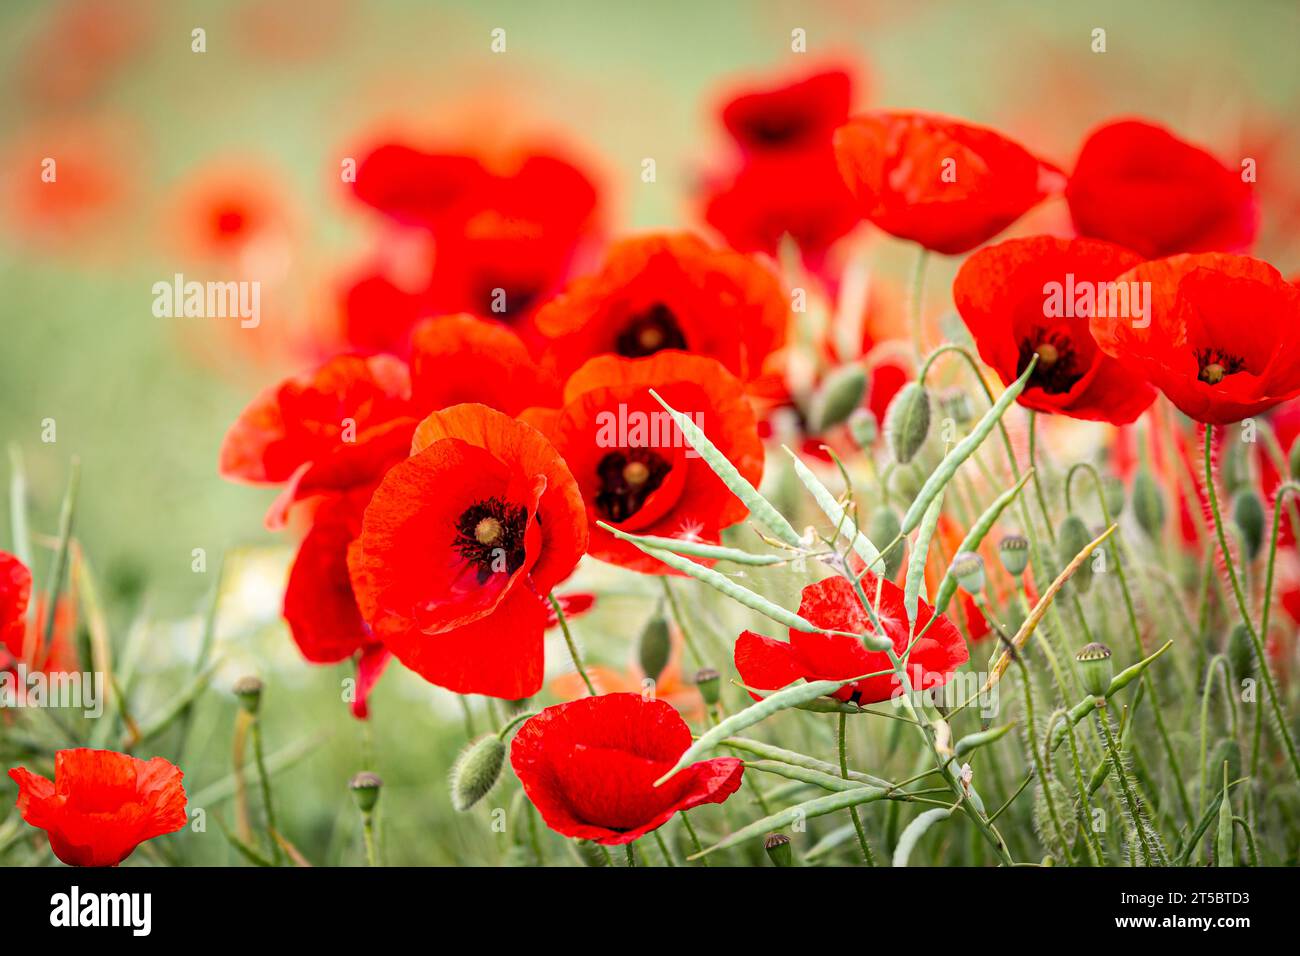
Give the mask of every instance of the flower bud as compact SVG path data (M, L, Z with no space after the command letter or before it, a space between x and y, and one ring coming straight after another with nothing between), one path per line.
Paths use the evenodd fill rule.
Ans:
M489 792L498 780L506 757L506 744L495 734L490 734L468 745L461 753L452 769L450 784L452 805L457 811L466 812Z
M883 549L897 538L901 531L901 520L893 509L886 507L875 509L867 529L867 536L879 549ZM884 557L884 569L885 577L892 580L896 577L905 555L906 545L905 539L892 548Z
M1122 514L1125 504L1125 488L1123 483L1117 476L1109 475L1102 479L1102 494L1111 519L1116 519Z
M1068 515L1058 530L1058 558L1062 567L1066 566L1091 543L1093 536L1081 518L1075 515ZM1089 590L1093 574L1091 554L1076 569L1071 579L1078 594L1085 594Z
M368 813L372 812L377 803L382 785L382 779L377 775L370 772L362 772L355 775L349 782L349 786L358 809L363 813Z
M1029 556L1027 539L1021 535L1007 535L1002 538L999 544L999 556L1004 567L1010 575L1017 576L1022 574L1027 566Z
M720 697L720 676L718 671L712 668L703 668L696 672L694 681L706 705L711 707L717 704Z
M662 612L662 608L657 608L642 630L638 645L638 657L641 668L646 677L657 682L669 660L671 649L671 643L668 623Z
M926 389L916 382L909 382L900 389L891 402L886 414L885 429L896 461L904 465L913 459L924 443L929 431L931 414L930 397Z
M1255 664L1254 650L1247 626L1243 623L1239 623L1233 629L1230 634L1227 646L1227 657L1235 678L1240 681L1253 675Z
M1075 659L1078 665L1077 671L1085 691L1094 697L1104 697L1113 680L1114 670L1110 649L1104 644L1094 642L1085 646L1076 654Z
M836 369L829 373L810 401L807 422L812 433L819 434L832 427L845 421L860 406L867 389L867 373L860 364L850 364Z
M863 450L871 450L879 436L879 427L874 413L870 409L860 407L854 410L848 418L847 423L855 443Z
M232 686L232 691L243 709L250 714L257 714L259 710L263 684L261 680L254 676L246 676L238 679Z
M767 834L764 844L765 851L775 867L789 867L793 865L793 856L790 838L786 834L776 833Z
M1143 467L1138 470L1133 481L1132 492L1133 511L1138 522L1151 540L1157 540L1163 527L1165 516L1165 506L1159 487L1147 469Z
M1243 488L1233 498L1233 519L1241 533L1243 545L1248 558L1253 561L1260 552L1264 539L1264 527L1266 520L1263 504L1259 496L1253 489Z
M954 557L949 569L959 586L972 595L977 594L985 587L985 571L983 561L978 553L970 551L960 551Z

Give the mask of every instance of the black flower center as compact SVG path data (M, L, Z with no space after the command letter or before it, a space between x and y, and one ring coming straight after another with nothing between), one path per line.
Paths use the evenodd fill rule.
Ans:
M603 457L597 467L600 486L595 503L598 510L611 522L616 524L625 521L640 510L649 496L658 489L671 469L670 463L653 451L642 447L621 451L610 452Z
M1211 385L1219 384L1226 376L1242 371L1245 367L1245 362L1242 358L1228 354L1216 348L1197 349L1195 353L1198 364L1198 380Z
M1069 392L1087 370L1082 365L1070 339L1055 332L1048 332L1033 340L1021 340L1017 368L1017 376L1023 373L1034 356L1038 355L1038 361L1028 384L1051 394L1059 394Z
M540 297L542 291L539 286L523 281L508 282L489 276L479 283L474 300L479 310L479 314L496 318L502 321L511 321L528 312Z
M634 315L618 335L615 351L623 357L634 358L646 357L665 349L687 349L686 340L671 309L661 303L657 303L645 311Z
M807 132L809 124L804 116L796 113L781 113L769 111L760 116L752 118L745 124L746 133L751 141L762 146L777 147L801 139Z
M476 566L478 582L483 585L493 573L513 574L525 561L525 534L527 523L527 508L510 504L495 496L470 506L457 520L454 547L465 560Z

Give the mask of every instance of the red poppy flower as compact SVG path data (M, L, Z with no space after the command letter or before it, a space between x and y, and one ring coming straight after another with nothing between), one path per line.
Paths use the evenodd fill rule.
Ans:
M481 162L473 156L451 153L427 153L402 144L382 144L370 151L359 161L352 190L355 197L400 224L433 229L440 225L451 207L472 191L480 188L489 175Z
M1241 171L1224 165L1205 150L1181 140L1162 127L1131 119L1101 125L1086 138L1065 192L1078 233L1122 244L1151 259L1186 252L1218 251L1237 252L1250 248L1258 227L1258 208L1251 186L1242 180Z
M639 694L616 693L548 707L522 726L512 742L511 763L528 797L551 829L573 839L588 839L604 845L629 844L666 823L675 813L708 803L722 803L741 786L744 766L738 758L726 757L691 764L657 787L653 783L670 770L692 742L690 727L667 702L644 699Z
M1300 354L1293 337L1300 320L1300 290L1285 281L1274 267L1249 257L1212 253L1176 256L1144 263L1116 278L1116 283L1149 283L1150 293L1146 321L1140 325L1130 318L1093 315L1090 331L1103 351L1138 369L1189 417L1207 424L1228 424L1264 411L1300 393Z
M0 551L0 649L7 649L13 659L21 659L24 651L23 645L27 631L27 614L32 588L32 576L29 569L14 555Z
M429 319L419 324L412 336L410 366L413 399L419 408L432 411L453 404L470 402L483 404L512 415L530 406L552 404L558 400L560 391L557 383L535 363L522 339L508 327L466 314L456 314Z
M33 579L29 569L14 555L0 551L0 672L12 669L20 663L30 672L53 674L77 671L79 666L74 640L76 633L75 602L65 599L58 601L54 608L53 630L47 646L45 639L46 624L51 605L43 596L38 598L32 613Z
M197 172L183 184L175 200L171 215L175 227L164 230L170 242L179 237L180 244L188 254L198 259L231 262L256 272L278 277L287 258L294 217L283 198L287 191L274 185L271 172L246 159L240 158L210 164Z
M586 515L576 483L556 451L536 429L482 405L463 404L432 414L419 425L412 443L412 456L389 469L365 510L360 538L348 555L353 589L363 616L375 635L407 666L434 683L457 692L519 699L535 693L543 683L544 596L573 570L587 544Z
M401 287L382 271L367 272L347 282L341 290L339 309L342 338L347 347L368 354L383 352L405 355L413 329L421 319L432 315L434 311L431 297L424 287L413 290Z
M1156 393L1140 376L1099 350L1088 327L1092 313L1120 304L1117 292L1123 291L1126 314L1134 314L1127 287L1112 286L1111 280L1143 260L1127 249L1102 241L1041 236L1007 241L976 252L965 261L953 285L954 303L976 342L981 358L995 370L1005 386L1017 380L1036 353L1039 361L1018 403L1032 409L1079 419L1125 424L1133 421L1153 402Z
M563 407L557 410L530 410L523 415L545 432L568 464L580 489L591 528L589 553L603 560L646 573L672 573L665 565L595 524L598 519L630 533L685 537L717 543L721 529L745 519L747 510L688 444L664 409L648 394L652 388L675 409L689 415L749 482L757 484L763 471L763 452L754 415L738 381L713 359L670 351L639 360L607 356L591 360L570 378L564 390Z
M852 99L852 79L847 71L840 69L823 71L773 88L740 92L724 105L721 112L722 121L728 132L745 151L758 153L801 149L811 146L828 144L835 129L847 120Z
M861 215L888 233L944 254L961 254L989 240L1050 194L1058 191L1066 184L1062 172L993 130L935 115L898 111L874 111L853 118L835 133L835 148L843 176L857 199Z
M613 246L600 273L576 280L538 311L535 321L539 332L548 339L547 350L562 377L591 357L608 353L638 359L671 348L716 358L734 375L747 380L758 374L765 358L783 343L790 306L774 274L753 259L732 251L716 250L690 234L664 234L627 239Z
M20 767L8 771L20 789L16 806L26 822L46 831L52 851L64 863L74 866L115 866L130 855L141 842L182 829L188 821L182 771L160 756L147 761L116 752L81 748L56 752L54 782Z
M843 635L810 634L792 629L786 642L747 631L738 636L734 651L735 665L745 686L765 690L777 690L801 678L809 681L842 679L892 669L887 653L869 651L859 638ZM969 655L958 629L942 615L913 646L907 663L910 683L919 690L944 685ZM803 588L799 614L812 623L823 628L862 633L871 630L871 622L849 581L835 576ZM912 637L900 587L889 581L882 581L878 617L899 656L906 650ZM890 699L900 688L895 674L880 674L841 688L832 697L865 705ZM915 633L921 633L934 615L933 609L922 600L918 604ZM863 590L874 601L878 579L868 571L862 579Z
M265 390L250 403L227 433L220 452L220 473L228 479L259 484L287 484L285 490L267 515L268 526L282 525L289 505L303 497L328 491L341 491L372 484L391 463L405 456L417 421L410 398L410 379L405 364L389 355L369 357L342 356L329 360L315 372L289 379Z

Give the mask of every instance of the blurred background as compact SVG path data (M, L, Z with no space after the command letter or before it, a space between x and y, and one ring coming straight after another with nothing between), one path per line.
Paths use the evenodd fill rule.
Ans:
M258 388L317 362L337 345L342 289L367 265L384 227L340 183L340 163L387 139L452 148L523 142L549 144L587 170L600 188L604 233L701 226L699 183L724 150L717 105L738 88L784 80L819 63L849 64L856 73L855 106L897 106L945 112L997 127L1067 169L1088 129L1124 113L1150 117L1228 159L1255 157L1264 219L1257 253L1289 275L1300 269L1300 137L1300 5L1290 0L1243 5L1191 0L1093 2L708 2L685 0L615 8L607 3L395 0L5 0L0 15L0 436L18 447L26 464L36 531L51 534L72 456L83 466L76 532L105 585L111 624L120 633L147 605L151 622L143 666L160 674L194 654L200 608L225 553L239 594L223 604L224 672L274 671L291 693L271 694L271 736L283 745L312 725L348 743L320 750L284 780L327 801L294 800L285 828L301 842L345 860L354 832L334 828L348 806L334 798L356 765L361 732L337 702L339 673L302 664L276 617L291 541L261 528L273 492L224 483L216 474L217 452L225 429ZM425 784L445 768L464 736L409 733L415 715L381 699L398 693L460 721L454 703L395 667L379 687L378 750L408 802L407 825L437 825ZM194 280L256 278L262 283L261 325L243 330L236 319L155 317L151 287L179 272ZM627 602L614 597L582 623L588 638L617 666L649 606L622 576ZM233 704L227 700L199 712L190 759L226 763ZM446 860L489 853L483 836L449 829L440 837ZM943 297L956 261L932 264L929 294ZM907 258L885 241L879 267L903 277ZM224 860L229 850L209 841L195 859ZM58 188L41 180L46 158L57 160ZM794 28L806 30L808 53L790 52ZM656 182L640 181L646 157L657 160ZM395 862L405 862L402 836L389 831ZM1093 53L1093 29L1106 30L1106 53ZM209 555L205 573L192 569L195 548ZM505 52L490 49L497 28L505 30ZM1059 222L1063 202L1035 214ZM222 776L206 768L195 773L200 786Z

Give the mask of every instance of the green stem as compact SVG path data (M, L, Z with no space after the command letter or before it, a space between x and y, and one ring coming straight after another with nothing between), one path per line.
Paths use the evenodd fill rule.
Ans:
M1107 750L1115 776L1120 787L1138 836L1143 855L1147 866L1154 866L1154 859L1140 807L1130 785L1127 773L1123 765L1118 748L1109 724L1109 716L1106 708L1098 707L1096 712L1097 722L1102 731Z
M269 775L267 771L264 756L263 740L260 715L254 714L251 727L255 758L266 819L266 823L271 844L272 858L277 867L282 863L282 853L277 836L278 831L276 826Z
M924 357L922 300L925 274L928 258L928 251L924 246L919 245L910 287L909 306L912 343L916 359L919 363Z
M597 693L587 673L580 654L572 635L565 615L559 602L552 592L548 598L560 624L574 667L584 683L590 695L594 697Z
M689 818L687 812L683 811L680 815L681 819L694 848L695 853L705 867L711 866L707 856L698 856L704 852L704 848Z
M368 867L378 867L378 861L374 829L374 812L365 812L363 816L363 832L365 851Z
M849 808L852 821L854 826L861 850L868 866L875 866L875 859L870 847L856 806ZM845 781L849 779L847 759L846 737L847 733L847 715L841 712L839 719L838 747L841 776Z
M698 669L705 666L704 658L694 642L669 581L668 576L664 575L660 577L667 602L684 643L694 660Z

